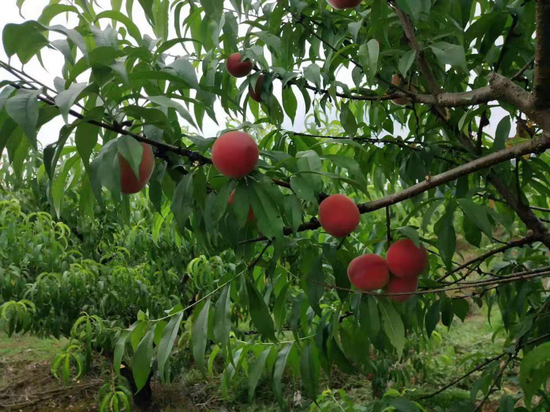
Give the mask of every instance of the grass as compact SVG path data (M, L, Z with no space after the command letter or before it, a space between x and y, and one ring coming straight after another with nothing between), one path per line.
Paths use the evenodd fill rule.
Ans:
M9 363L26 362L38 362L51 360L67 343L66 339L57 340L49 339L41 339L36 337L23 335L17 335L10 337L3 333L0 333L0 363L9 362Z

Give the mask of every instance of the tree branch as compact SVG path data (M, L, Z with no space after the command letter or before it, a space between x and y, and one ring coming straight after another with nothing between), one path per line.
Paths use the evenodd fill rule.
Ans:
M438 390L432 393L423 396L418 399L422 400L428 399L434 397L448 389L454 386L474 373L483 369L490 364L500 359L506 355L506 353L502 353L502 354L486 360L486 361L478 365L474 368L462 376L452 381Z
M550 248L550 231L546 228L529 207L523 204L517 194L494 173L490 173L488 179L508 203L516 212L522 221L535 233L541 234L543 243ZM550 131L550 115L540 111L535 110L532 97L527 98L523 89L516 85L505 92L507 82L501 75L494 73L489 78L491 86L501 93L502 100L506 95L506 100L531 117L545 129ZM411 21L396 5L396 11L411 46L417 53L417 60L422 72L426 78L431 91L435 99L440 93L440 89L436 79L428 64L416 37ZM475 155L475 148L470 139L464 136L460 132L455 135L468 151ZM538 8L537 19L542 21L541 14L550 13L547 0L537 0ZM438 111L441 117L445 122L450 123L446 115ZM550 132L545 136L543 132L543 140L550 139ZM544 24L540 21L538 25L538 31ZM539 48L538 55L545 54ZM546 6L541 4L546 2Z
M309 279L308 281L324 287L328 290L339 290L354 293L360 293L366 295L381 297L420 295L436 294L457 291L479 287L499 287L502 285L515 282L534 279L542 277L550 276L550 267L541 268L517 273L505 277L482 281L470 282L465 282L455 285L446 287L425 289L412 292L403 292L389 293L383 292L365 291L328 284Z
M357 204L361 214L372 212L401 202L411 198L433 188L437 187L461 177L490 167L503 162L531 153L541 153L550 148L550 135L502 150L477 159L437 175L433 176L426 180L410 187L399 192L368 203ZM317 219L312 219L310 222L300 225L296 231L299 232L318 229L321 225ZM241 244L251 243L268 240L264 235L257 238L243 241L242 240ZM288 227L283 230L284 235L289 235L293 233L293 229ZM543 234L543 232L532 229L537 233ZM545 226L534 216L541 226Z
M479 262L480 263L491 257L495 255L506 251L512 248L519 247L526 245L532 244L540 239L540 235L532 235L519 240L513 241L501 247L491 250L484 254L470 260L448 272L443 276L436 280L438 282L442 282L454 274L470 266L471 265ZM464 280L461 278L456 281Z

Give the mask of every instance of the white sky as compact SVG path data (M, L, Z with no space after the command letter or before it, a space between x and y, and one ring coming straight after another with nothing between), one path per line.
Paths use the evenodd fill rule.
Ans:
M44 48L42 53L43 61L47 70L42 67L36 58L32 59L25 67L26 72L40 81L52 87L54 78L61 75L61 69L64 61L61 52ZM44 7L49 4L49 0L27 0L23 6L22 13L25 19L20 16L15 0L2 0L2 13L0 13L0 31L9 23L20 23L26 20L38 19ZM220 105L217 101L215 109L220 126L217 125L205 115L202 132L196 131L197 133L207 137L217 136L225 127L227 118ZM57 140L59 131L64 123L60 116L41 128L38 136L39 140L44 146ZM283 125L284 130L305 131L305 106L300 93L295 91L298 102L298 110L294 125L286 116ZM146 33L153 37L152 29L148 25L138 2L135 3L132 19L140 29L142 34ZM486 129L488 133L493 133L500 120L505 114L502 109L494 110L490 126ZM338 80L349 85L353 84L349 71L343 67L338 74ZM51 24L62 24L72 28L76 23L76 19L67 23L64 14L53 19ZM111 8L109 0L95 0L99 5L107 10ZM275 94L280 98L280 82L274 82ZM170 38L176 37L172 20L170 26ZM8 61L2 46L0 49L0 59ZM17 69L21 67L15 56L11 62ZM0 77L0 79L11 78L5 71ZM79 79L79 81L87 81L87 75ZM170 53L175 53L176 47ZM253 120L251 114L248 120ZM50 38L54 37L54 34L50 34ZM512 130L512 134L516 131Z

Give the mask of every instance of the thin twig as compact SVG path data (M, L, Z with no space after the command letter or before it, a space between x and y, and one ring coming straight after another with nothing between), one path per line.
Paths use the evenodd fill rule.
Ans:
M512 248L525 246L536 242L539 238L538 236L532 235L519 240L513 241L501 247L492 250L482 255L476 257L470 260L448 272L443 276L436 280L438 282L442 282L454 274L466 268L475 263L482 262L491 257L495 255L506 251ZM459 282L462 278L458 280Z

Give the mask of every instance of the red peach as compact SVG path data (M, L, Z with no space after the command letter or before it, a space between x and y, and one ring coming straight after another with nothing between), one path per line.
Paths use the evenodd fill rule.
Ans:
M147 184L152 174L154 167L154 155L151 146L141 142L143 149L142 161L139 166L139 178L138 178L128 162L121 154L118 154L118 158L120 173L121 192L125 194L132 194L140 192Z
M214 144L212 150L212 161L217 170L225 176L233 178L241 178L247 175L253 171L259 159L259 150L257 145L253 138L246 133L238 131L233 131L225 134L218 138Z
M359 224L360 220L360 213L356 204L347 197L341 194L335 194L337 195L332 195L322 201L319 207L319 218L321 225L326 232L336 237L343 237L349 234L355 230Z
M358 257L351 261L347 270L348 277L351 283L360 290L367 291L372 291L380 289L387 285L390 277L389 270L386 260L379 256L374 254L366 254Z
M334 8L340 10L353 8L357 6L361 3L362 0L327 0L330 5Z
M391 299L397 302L403 302L407 300L413 296L413 292L416 292L418 285L418 278L414 277L409 279L400 278L395 276L392 276L388 284L384 290L387 293L408 293L400 295L390 296Z
M261 74L258 78L256 84L254 88L252 88L252 85L249 85L249 94L252 99L260 103L262 102L262 98L261 95L263 84L265 79L265 75Z
M248 221L252 221L255 220L255 215L251 206L249 206L249 210L247 218ZM234 200L234 195L235 197L236 190L233 190L230 195L228 201L229 205L232 205Z
M250 60L246 60L242 61L241 53L237 52L230 55L226 62L226 68L229 74L234 77L239 78L247 76L252 70L254 64Z
M422 246L418 248L411 239L402 239L392 244L387 253L387 261L391 272L396 276L406 279L418 277L426 268L428 263L428 258L426 250Z

